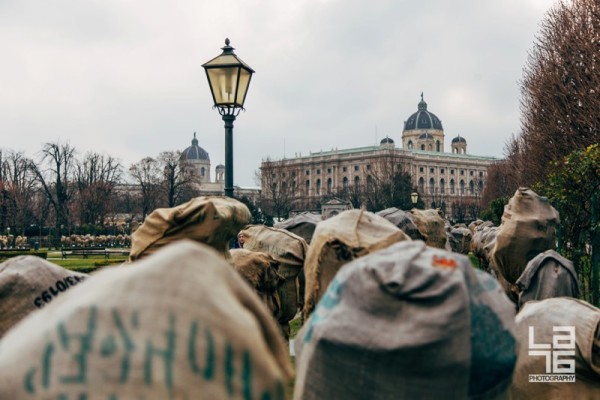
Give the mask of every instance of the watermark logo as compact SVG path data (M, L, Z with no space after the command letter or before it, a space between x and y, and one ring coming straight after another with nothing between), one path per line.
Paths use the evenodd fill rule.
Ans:
M554 326L553 329L552 343L536 343L535 332L535 327L529 325L529 356L540 357L545 357L545 374L529 374L529 383L544 382L575 382L575 351L576 347L575 330L575 326Z

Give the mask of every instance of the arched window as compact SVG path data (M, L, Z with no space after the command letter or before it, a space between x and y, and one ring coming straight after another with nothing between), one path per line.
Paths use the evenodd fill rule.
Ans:
M277 192L277 183L273 183L272 186L272 193L274 196Z
M480 194L483 192L483 182L484 181L480 180L478 182L478 190Z
M407 144L408 149L411 150L413 149L413 144L412 140L409 140Z
M371 175L368 175L366 179L367 183L367 189L370 190L373 188L373 179Z
M459 193L460 195L464 195L465 184L464 180L461 180L459 184Z
M348 179L347 177L343 177L343 189L344 191L348 190Z
M205 168L203 167L201 167L200 173L201 171L201 176L204 177L205 175Z
M430 194L434 194L435 183L433 178L430 178L429 183L429 190Z
M438 152L442 151L440 150L441 148L441 144L439 140L437 140L436 143L436 151Z
M281 189L283 193L286 193L287 191L287 182L282 182Z
M357 175L356 177L355 175L354 182L355 189L359 189L360 187L360 179Z
M420 177L418 182L418 186L419 190L418 191L419 193L423 193L425 192L424 187L424 178L422 177Z
M332 179L330 178L328 178L327 183L327 193L330 194L332 190Z
M310 196L310 180L306 180L305 185L305 189L307 197L309 194Z
M423 143L421 146L421 150L425 151L423 150L425 150L425 146Z
M469 183L469 193L470 195L474 195L474 186L475 186L473 181L471 180Z
M449 186L450 192L450 194L455 194L455 183L454 179L451 179L450 184L450 188Z
M317 179L316 184L316 194L319 195L321 194L321 180L319 179Z
M440 192L441 194L445 194L445 181L442 177L442 179L440 179Z

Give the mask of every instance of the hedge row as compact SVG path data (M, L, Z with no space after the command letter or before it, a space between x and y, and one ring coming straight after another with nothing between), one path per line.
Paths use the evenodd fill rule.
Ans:
M22 250L2 250L4 251L0 251L0 260L3 260L23 255L30 255L37 256L44 259L47 259L48 253L47 251Z

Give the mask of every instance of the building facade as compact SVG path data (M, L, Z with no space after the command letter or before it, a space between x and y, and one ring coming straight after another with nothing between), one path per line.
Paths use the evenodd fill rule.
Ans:
M195 175L195 181L198 182L196 189L200 195L224 195L225 175L225 166L219 163L215 168L215 178L211 180L211 163L209 154L205 149L200 146L196 136L196 132L194 132L192 141L190 146L184 149L181 153L181 160L185 162L188 168L187 173ZM234 186L234 196L239 197L247 197L253 200L259 197L259 188L253 188Z
M224 175L225 167L221 164L217 165L215 169L215 180L211 181L211 164L209 154L206 150L199 146L196 136L196 132L194 132L192 141L190 146L184 149L181 153L181 159L187 163L188 167L187 173L195 175L199 184L199 190L203 192L217 192L222 193L224 189Z
M263 161L261 165L261 188L264 197L278 198L286 195L299 208L314 209L330 196L342 197L346 194L360 196L360 192L374 186L376 182L390 176L389 171L398 167L410 174L413 185L426 207L439 208L448 214L455 214L462 205L476 205L484 188L488 168L497 158L467 154L467 140L458 134L450 143L450 152L445 152L445 136L441 120L427 109L427 105L422 96L416 111L405 121L401 139L402 147L396 147L394 140L388 137L384 138L379 145L347 149L333 149L329 151L311 152L308 156Z

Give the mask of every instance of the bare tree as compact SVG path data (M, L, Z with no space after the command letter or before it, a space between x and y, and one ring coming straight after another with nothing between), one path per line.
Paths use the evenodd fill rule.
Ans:
M80 223L83 224L100 225L104 225L105 218L111 209L113 201L114 187L120 182L122 174L122 165L113 157L92 152L89 152L77 163L75 173L75 182L78 194L77 199Z
M451 203L451 213L450 218L453 223L463 223L467 221L468 203L464 201L462 197L461 197Z
M261 182L261 188L260 207L265 214L281 219L288 217L291 210L295 207L298 194L297 172L293 167L285 168L278 165L269 159L262 162L260 170L256 174L257 180Z
M147 157L130 166L129 172L134 181L140 187L140 205L143 218L149 213L158 207L161 193L161 182L160 178L162 174L159 164L154 158Z
M541 24L541 30L529 55L521 85L522 132L518 140L513 141L509 155L518 171L521 184L529 185L545 180L554 163L573 151L600 142L600 54L598 45L600 28L600 6L597 0L573 0L571 1L560 1L550 9Z
M365 201L365 197L363 189L359 182L354 184L350 184L346 187L342 186L343 187L337 189L334 196L349 202L353 208L361 208Z
M379 211L387 208L394 207L402 209L410 209L412 206L410 194L414 191L410 174L405 171L403 165L404 159L392 149L389 149L373 163L363 167L363 174L366 178L363 190L363 194L368 211Z
M71 221L70 214L70 208L73 196L73 185L71 184L74 172L76 150L68 144L56 143L45 143L41 152L39 165L31 162L31 169L34 173L55 213L55 226L60 235L64 226L68 226Z
M0 233L4 234L6 228L10 223L9 219L10 201L9 186L7 181L7 177L8 173L7 163L4 158L4 153L0 150Z
M34 192L29 200L29 204L33 212L34 223L37 227L37 234L40 245L42 245L42 237L45 232L44 228L48 226L48 221L52 221L54 216L53 215L51 204L42 188L38 185L35 192ZM50 246L50 243L44 243L45 246Z
M192 168L189 162L181 158L181 151L166 151L159 154L158 158L159 168L162 168L162 189L164 193L168 207L173 207L191 198L196 191L193 187L200 183L197 175L189 172Z
M113 198L113 205L114 203L113 211L116 213L122 213L134 215L141 212L141 197L139 189L136 185L122 184L115 187Z
M517 178L515 174L514 165L507 160L503 160L493 164L488 168L486 184L481 195L481 205L483 209L489 207L492 201L499 198L511 197L519 186Z
M24 234L26 228L33 222L33 213L31 201L32 196L36 189L35 177L30 167L32 162L30 159L26 158L22 152L16 152L10 151L5 158L0 150L0 211L2 214L2 231L7 226L11 226L15 234Z

